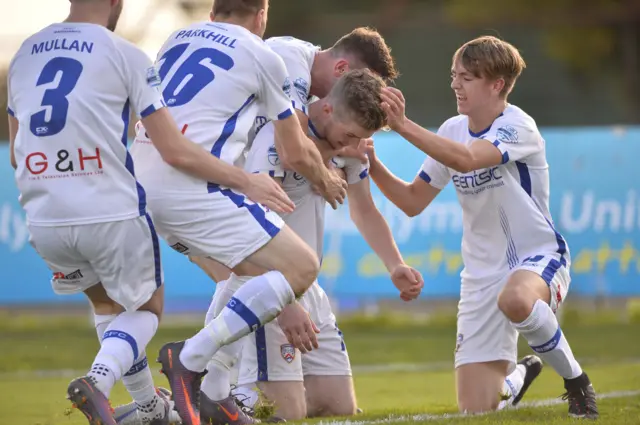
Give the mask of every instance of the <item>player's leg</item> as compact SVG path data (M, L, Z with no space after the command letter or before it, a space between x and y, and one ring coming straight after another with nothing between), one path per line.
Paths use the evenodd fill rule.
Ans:
M565 336L561 330L556 317L555 312L566 295L570 280L569 273L561 258L551 255L549 256L538 256L525 261L521 267L512 274L498 298L499 307L506 317L512 322L514 327L528 342L532 349L564 379L569 405L569 414L574 417L597 418L598 414L595 393L589 379L575 358Z
M114 418L119 425L143 423L152 425L165 423L165 412L170 412L168 420L180 419L171 410L172 404L168 390L156 389L148 362L146 351L142 351L129 371L123 375L122 382L134 401L126 405L120 406L115 409ZM94 320L98 338L101 344L103 336L110 325L124 309L110 298L102 285L98 284L84 291L91 302L94 312ZM163 285L154 294L148 303L138 310L150 310L160 318L162 314L163 296Z
M307 404L307 417L334 416L347 416L354 415L357 410L356 398L349 357L342 333L337 325L335 316L332 311L330 301L322 288L316 281L302 299L303 306L309 311L312 319L321 331L318 335L319 348L304 355L302 361Z
M235 394L242 393L253 393L252 389L257 388L268 403L273 403L275 407L275 416L288 420L304 419L307 411L301 361L301 353L290 344L278 324L274 321L257 330L254 334L247 336L244 341L242 356L239 363L238 389ZM251 401L256 402L258 397L252 395L241 398L242 402L246 407L253 408Z
M495 300L503 285L501 281L483 288L472 288L463 282L458 314L458 331L455 355L456 379L458 406L462 412L477 413L494 410L498 407L506 378L516 364L517 342L517 334L509 322L499 310Z
M271 271L248 281L237 291L222 312L203 329L187 341L167 344L160 351L159 360L170 383L173 395L184 423L191 424L200 422L194 407L195 394L199 389L199 381L208 363L222 346L232 343L275 318L282 308L293 301L296 294L302 294L313 281L319 270L319 262L316 255L294 232L289 229L275 213L266 211L258 205L245 202L244 197L229 191L210 193L203 199L195 199L188 202L190 210L185 210L181 203L179 211L171 211L176 206L174 201L152 207L160 231L170 245L181 244L181 250L185 255L200 256L209 256L231 269L249 257L258 259L258 266ZM215 404L216 400L212 400L204 395L200 401L202 411L206 404Z

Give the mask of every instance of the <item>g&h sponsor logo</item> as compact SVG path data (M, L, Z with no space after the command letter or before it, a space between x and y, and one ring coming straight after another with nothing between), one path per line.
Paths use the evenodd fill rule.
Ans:
M103 174L103 165L99 148L95 148L95 152L87 152L79 148L76 153L63 149L57 151L54 158L50 158L44 152L33 152L26 156L25 161L25 166L31 175L30 179L35 180L53 178L80 177Z

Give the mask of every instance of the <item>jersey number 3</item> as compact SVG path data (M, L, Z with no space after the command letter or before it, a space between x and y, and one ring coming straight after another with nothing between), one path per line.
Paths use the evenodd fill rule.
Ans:
M223 52L213 48L201 48L193 52L180 66L166 85L162 94L169 107L181 106L189 102L205 87L215 79L215 75L210 65L227 71L234 67L234 61L230 56ZM162 63L159 70L160 79L164 80L169 71L190 45L185 43L172 47L157 61Z
M53 136L61 132L64 128L66 124L69 106L69 102L67 98L74 89L78 81L83 70L82 64L78 61L74 59L65 57L58 57L49 61L44 67L39 77L36 85L40 86L53 83L59 73L60 76L57 87L47 89L44 94L41 104L45 109L32 115L30 121L30 131L37 137ZM47 120L47 111L49 115Z

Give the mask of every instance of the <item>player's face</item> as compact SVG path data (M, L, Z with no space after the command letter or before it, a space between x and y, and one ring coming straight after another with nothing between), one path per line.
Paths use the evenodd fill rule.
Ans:
M458 62L452 67L451 74L452 81L451 86L456 96L458 114L469 115L485 107L494 101L496 96L496 82L481 77L477 77L472 73L463 67L461 63Z
M357 147L361 139L365 139L369 138L373 135L374 131L366 130L358 124L347 117L338 117L332 109L328 112L330 115L327 120L327 125L325 129L325 136L328 143L335 149L339 149L348 146L352 146Z
M110 31L115 31L118 22L123 8L123 0L116 0L114 5L112 4L110 15L108 20L107 27Z

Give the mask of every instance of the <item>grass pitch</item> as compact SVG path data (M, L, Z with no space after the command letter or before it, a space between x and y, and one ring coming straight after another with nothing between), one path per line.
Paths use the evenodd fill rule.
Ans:
M351 319L340 324L351 356L359 405L365 413L354 417L304 421L308 423L367 425L418 423L479 424L565 424L578 422L566 417L566 404L557 399L564 391L562 381L548 365L523 399L530 407L474 417L461 417L456 410L452 363L455 340L455 326L451 320L426 323L381 318L377 319ZM0 319L0 425L86 425L86 420L78 411L69 412L69 404L65 397L66 386L72 378L86 372L98 347L97 336L86 318L49 317L45 320L31 316L23 317L14 314ZM574 352L581 359L598 393L607 397L599 402L601 414L600 424L640 424L640 324L605 321L578 324L573 321L562 326ZM163 342L187 338L198 330L198 325L170 325L166 320L147 350L152 368L157 372L158 368L152 361ZM122 385L118 384L112 394L113 405L130 401ZM156 385L167 386L166 379L157 373ZM528 347L521 341L521 356L530 353Z

